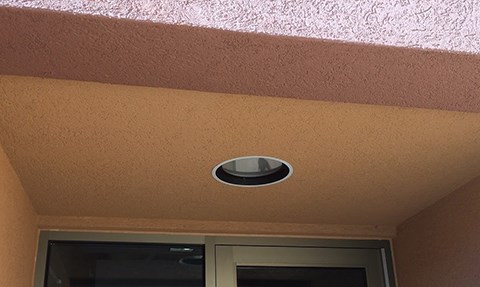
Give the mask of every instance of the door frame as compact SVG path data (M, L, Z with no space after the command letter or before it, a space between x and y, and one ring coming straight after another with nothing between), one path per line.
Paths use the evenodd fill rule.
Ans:
M385 287L386 283L384 276L380 253L378 249L339 248L299 247L243 246L238 246L216 245L216 273L217 286L228 287L238 287L237 268L242 266L249 267L312 267L327 268L331 267L348 268L361 268L365 270L366 282L369 287Z
M386 287L396 287L392 252L390 240L359 239L305 238L298 238L292 237L284 238L280 237L234 236L214 236L171 234L149 233L132 233L100 232L78 231L58 231L40 230L37 253L35 261L34 287L44 287L47 258L48 245L49 241L104 242L149 243L169 243L200 244L205 245L205 279L206 287L216 287L216 246L252 246L275 247L303 247L336 248L373 249L379 250L382 264Z

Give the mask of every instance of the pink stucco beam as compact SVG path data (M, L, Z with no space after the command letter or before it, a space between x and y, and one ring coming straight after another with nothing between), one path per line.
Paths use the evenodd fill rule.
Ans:
M480 54L480 3L476 0L461 1L457 0L330 0L326 1L310 0L146 0L0 0L0 6L45 9L73 13L96 15L135 20L143 20L167 24L177 24L234 31L334 40L401 47L410 47Z

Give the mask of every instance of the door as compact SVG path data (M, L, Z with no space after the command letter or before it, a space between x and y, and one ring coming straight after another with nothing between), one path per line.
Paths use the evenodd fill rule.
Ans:
M299 247L230 246L216 246L216 287L223 287L386 287L383 270L380 250L376 249L323 248Z

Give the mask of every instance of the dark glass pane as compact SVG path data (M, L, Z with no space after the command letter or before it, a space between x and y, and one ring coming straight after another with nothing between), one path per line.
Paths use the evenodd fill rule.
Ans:
M237 267L237 283L238 287L367 287L366 276L365 268L347 268L303 267L240 267Z
M50 242L48 253L48 265L46 273L46 287L141 287L145 286L152 287L204 287L204 247L197 245L179 245L97 243Z

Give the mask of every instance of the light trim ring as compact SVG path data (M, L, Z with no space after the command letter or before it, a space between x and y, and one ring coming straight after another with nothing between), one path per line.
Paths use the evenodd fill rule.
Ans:
M287 162L283 160L276 158L268 156L244 156L227 160L220 163L215 166L212 171L212 175L216 180L220 182L231 186L242 187L256 187L267 186L282 182L287 179L292 175L293 171L293 167ZM223 166L229 163L246 159L264 159L281 163L281 167L277 168L275 172L262 176L236 176L230 172L226 171Z

